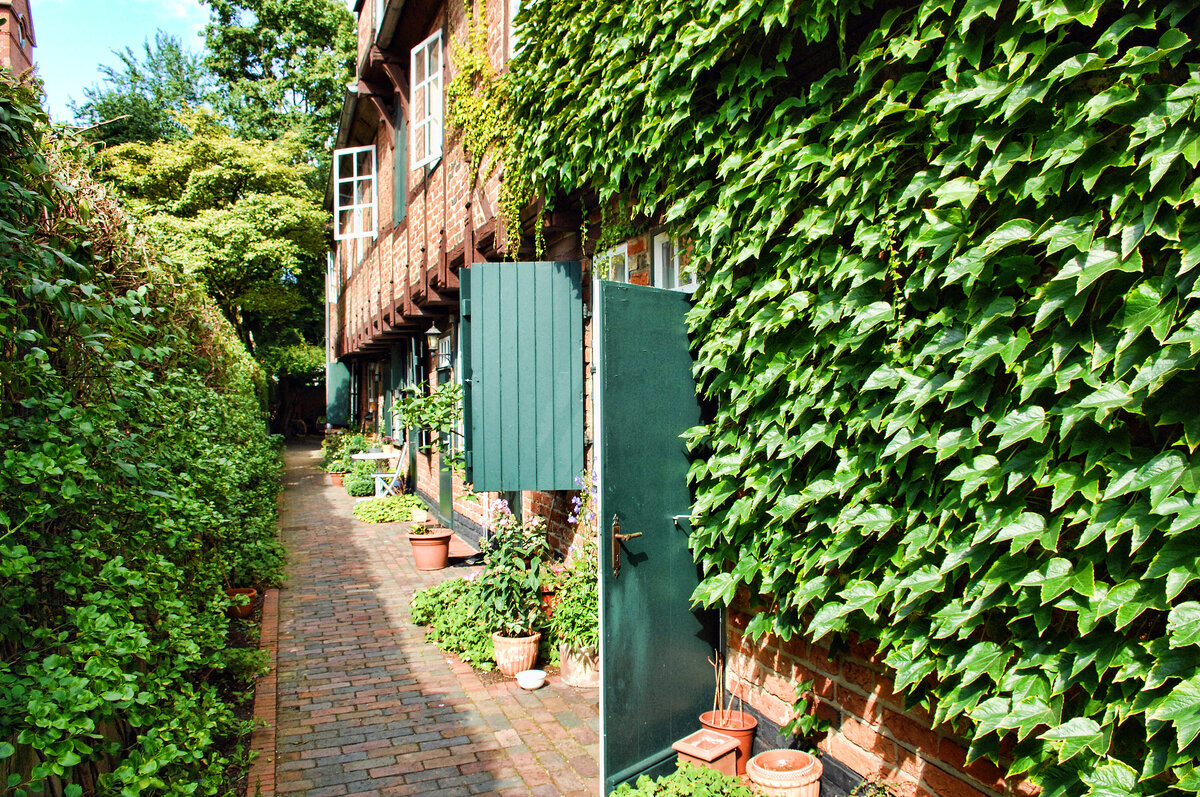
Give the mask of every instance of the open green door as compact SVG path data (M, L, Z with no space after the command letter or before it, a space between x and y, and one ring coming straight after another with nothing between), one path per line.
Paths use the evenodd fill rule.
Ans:
M698 715L711 708L714 684L710 659L717 642L717 614L690 610L690 597L699 577L687 545L691 497L686 477L690 460L680 434L701 421L684 318L688 305L686 294L633 285L600 281L596 293L596 354L595 411L599 424L601 590L602 760L605 792L643 773L655 775L671 770L675 756L671 744L699 728ZM613 532L635 536L614 542ZM614 554L620 557L618 574Z

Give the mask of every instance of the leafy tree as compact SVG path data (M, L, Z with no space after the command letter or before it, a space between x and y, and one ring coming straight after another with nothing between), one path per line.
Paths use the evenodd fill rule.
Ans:
M212 98L212 85L201 56L185 49L179 39L159 29L152 44L149 39L143 44L144 58L139 58L132 48L113 52L121 63L117 66L100 65L103 82L83 90L85 100L81 103L70 102L70 108L78 123L91 128L84 133L88 139L113 144L132 142L149 142L180 137L185 131L173 120L172 113L184 107L204 104Z
M342 2L332 0L205 0L212 10L212 21L205 30L209 54L204 63L226 88L217 102L219 109L231 119L238 134L250 138L274 139L289 131L297 132L309 155L326 161L330 135L336 128L345 86L352 76L356 41L355 20Z
M162 246L202 282L241 337L250 347L273 343L277 337L286 336L285 343L293 343L296 329L308 341L320 340L320 297L323 286L326 214L321 207L321 196L309 186L313 166L305 161L298 137L290 134L272 142L236 139L208 111L187 111L175 117L189 137L152 144L130 143L105 151L106 177L121 191L157 235Z

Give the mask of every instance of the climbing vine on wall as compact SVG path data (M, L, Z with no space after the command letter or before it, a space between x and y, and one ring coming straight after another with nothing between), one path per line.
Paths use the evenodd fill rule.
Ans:
M451 59L457 70L447 87L448 112L447 121L462 133L464 149L469 156L471 188L475 188L481 178L486 179L493 169L483 172L485 157L493 157L492 166L502 168L504 173L499 204L500 233L498 247L515 257L520 243L521 211L528 206L533 197L532 185L528 172L517 167L510 155L514 132L509 100L511 90L508 72L498 73L492 63L488 49L487 9L484 0L467 4L467 29L464 43L453 47Z
M697 376L719 408L711 425L694 430L694 551L707 576L694 597L703 604L728 604L741 589L765 597L748 633L803 636L836 647L853 632L877 642L901 689L972 739L971 756L998 757L1054 794L1200 792L1200 456L1200 377L1200 209L1199 13L1187 2L937 0L904 4L705 1L678 3L541 1L528 8L529 40L512 94L526 165L545 194L589 191L602 203L624 194L639 211L688 226L702 279L690 321L699 349Z

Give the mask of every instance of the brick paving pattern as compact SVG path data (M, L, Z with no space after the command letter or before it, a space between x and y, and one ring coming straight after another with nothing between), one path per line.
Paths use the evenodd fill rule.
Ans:
M408 605L414 590L473 571L453 558L471 552L461 542L452 550L452 567L434 573L415 570L404 531L408 524L364 524L350 514L354 502L319 469L319 451L308 443L289 447L280 528L289 555L288 578L278 597L278 668L274 684L277 694L273 785L261 778L262 793L315 797L381 797L393 795L599 795L597 690L572 689L553 676L541 690L525 692L512 680L487 684L468 666L423 640L424 629L411 624ZM259 761L259 773L269 762Z

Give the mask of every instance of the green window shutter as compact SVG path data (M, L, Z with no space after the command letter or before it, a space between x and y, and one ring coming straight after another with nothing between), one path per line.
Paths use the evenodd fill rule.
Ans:
M408 131L407 122L401 109L401 104L397 101L395 114L396 118L395 129L394 168L393 183L394 187L393 196L393 224L400 224L407 216L407 194L408 162L407 145Z
M465 449L468 481L479 491L553 490L575 489L574 479L583 469L583 316L581 268L579 262L530 262L526 263L474 263L465 273L460 287L462 319Z
M350 373L346 365L340 362L328 362L326 366L326 418L328 423L336 425L347 425L350 420Z

